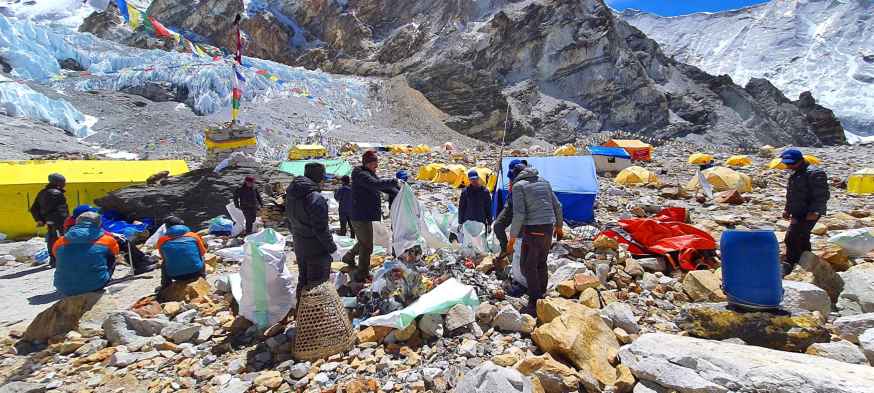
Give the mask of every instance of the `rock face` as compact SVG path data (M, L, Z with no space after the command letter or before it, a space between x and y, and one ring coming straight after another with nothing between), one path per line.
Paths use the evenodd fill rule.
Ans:
M613 332L604 321L598 312L576 303L568 302L569 307L561 314L550 321L538 327L532 334L532 338L541 350L555 356L567 359L576 367L591 374L601 383L605 385L613 385L617 379L616 370L611 364L619 348L619 344Z
M818 311L826 318L831 310L831 301L826 291L812 284L795 281L783 280L783 286L784 293L782 307L790 309L800 309L810 311Z
M169 26L191 30L221 47L234 48L233 15L242 14L242 28L247 37L244 53L336 73L386 77L400 76L446 114L445 125L480 139L499 140L509 108L513 125L508 139L533 134L555 144L573 141L579 136L605 130L625 130L658 137L687 137L696 141L745 145L816 145L822 142L806 123L807 110L775 111L727 77L715 77L665 56L657 44L614 15L602 0L505 0L437 3L423 0L333 2L296 0L254 5L243 11L239 1L190 2L177 0L154 0L148 12ZM824 128L833 127L826 113L818 110L811 116Z
M523 393L533 393L532 385L530 381L517 371L509 368L500 367L490 362L486 362L476 368L465 374L455 391L459 393L510 393L514 392Z
M842 338L855 343L859 343L859 336L867 330L874 329L874 313L868 313L862 314L841 317L834 320L833 324L838 335Z
M765 391L777 393L810 392L828 392L857 393L868 392L874 381L874 375L870 367L846 363L810 355L777 351L768 349L659 333L655 334L646 334L620 351L622 363L628 366L639 380L656 384L665 390L674 390L680 393L712 392L716 393Z
M838 273L843 280L844 286L837 302L837 307L840 311L842 315L849 315L874 312L874 264L869 263L854 266L845 272Z
M809 89L825 105L834 109L845 128L853 132L869 132L874 129L874 116L869 109L874 101L874 49L870 44L874 38L874 33L869 28L874 10L874 3L863 1L834 2L826 0L814 0L801 2L776 0L738 10L665 18L634 10L626 10L620 17L633 25L661 44L665 52L681 62L689 63L713 74L727 74L740 83L746 83L754 78L767 78L788 95L797 97Z
M692 336L697 337L718 340L733 338L739 338L752 345L788 351L803 352L807 347L816 342L828 342L830 336L819 317L810 313L766 312L740 312L728 308L726 303L699 303L685 305L677 319L677 324Z
M858 347L847 341L837 341L839 342L821 343L817 343L810 346L805 353L812 355L819 356L843 362L855 364L868 365L868 362L862 350Z
M140 218L153 218L160 220L171 214L180 218L190 225L199 225L219 215L226 215L227 211L225 207L232 198L234 190L241 185L246 175L259 177L263 174L258 168L241 167L227 169L216 175L211 169L203 169L195 170L179 176L166 179L159 185L143 185L125 188L111 193L95 201L97 205L105 209L115 210L127 215Z

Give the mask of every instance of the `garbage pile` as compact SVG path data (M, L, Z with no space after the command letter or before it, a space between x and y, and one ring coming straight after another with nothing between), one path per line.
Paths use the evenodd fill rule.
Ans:
M594 223L564 229L565 238L553 245L548 258L548 293L533 316L519 312L527 302L511 260L498 259L495 239L482 228L458 227L455 205L461 191L452 185L408 178L395 202L414 214L403 216L395 206L381 224L371 265L372 281L361 287L351 284L341 255L355 240L335 233L337 247L330 281L341 297L355 332L352 348L313 362L293 359L297 327L294 315L297 269L283 217L282 184L267 185L267 206L261 216L265 230L245 238L210 235L208 225L201 225L208 247L209 277L111 310L99 318L79 305L90 301L67 298L53 306L36 320L77 320L65 332L16 327L4 341L0 372L7 380L52 391L110 391L121 388L146 391L277 392L455 391L548 392L750 391L778 385L790 390L864 392L874 383L874 299L870 290L874 282L874 200L845 193L839 182L858 170L851 159L859 148L843 147L814 150L834 180L828 213L814 229L813 250L783 282L783 312L741 312L728 305L719 264L720 234L731 229L771 229L781 240L788 223L781 218L786 173L765 167L772 157L747 156L752 163L732 170L751 179L725 199L707 192L708 185L717 190L727 174L698 177L699 168L686 159L701 147L657 146L650 161L636 163L661 181L618 183L611 174L600 178ZM432 163L497 169L496 149L477 152L381 153L381 174L414 173ZM37 252L39 240L0 245L4 271L29 266ZM272 257L254 257L252 251L261 247L274 247ZM339 230L336 203L330 199L332 230ZM253 302L252 290L270 293L263 303ZM738 152L712 152L714 161L726 160ZM330 196L335 185L327 185L324 194ZM684 362L693 357L707 362ZM147 244L142 251L155 254Z

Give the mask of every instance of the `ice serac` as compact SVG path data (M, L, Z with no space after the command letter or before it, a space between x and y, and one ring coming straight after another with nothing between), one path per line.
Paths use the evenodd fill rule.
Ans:
M84 114L83 114L67 101L59 99L52 99L22 83L12 81L0 75L0 110L9 116L16 117L22 117L46 123L64 130L76 137L82 138L88 136L90 130L88 122Z
M809 90L822 104L834 110L847 130L860 135L874 135L874 24L874 2L863 0L836 1L830 0L773 0L768 2L741 9L716 13L703 13L674 17L663 17L635 10L627 10L621 14L621 18L638 28L661 44L665 52L679 61L694 65L712 74L729 74L737 83L745 84L753 78L767 78L788 96L795 97Z

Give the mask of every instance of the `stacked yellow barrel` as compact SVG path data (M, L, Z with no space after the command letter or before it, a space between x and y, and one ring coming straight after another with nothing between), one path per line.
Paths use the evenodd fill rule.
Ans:
M205 144L207 151L207 162L217 164L230 156L233 152L241 152L250 155L255 155L257 148L257 139L255 135L255 127L252 125L227 125L220 127L210 127L205 130Z

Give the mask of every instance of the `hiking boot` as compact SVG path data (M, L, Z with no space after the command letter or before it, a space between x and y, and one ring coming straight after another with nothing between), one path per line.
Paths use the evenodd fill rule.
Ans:
M157 266L153 264L154 265L148 265L144 267L135 268L133 274L135 275L139 275L153 271L158 268L157 267Z

